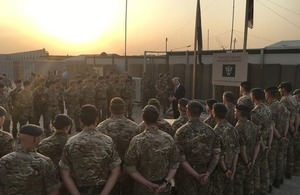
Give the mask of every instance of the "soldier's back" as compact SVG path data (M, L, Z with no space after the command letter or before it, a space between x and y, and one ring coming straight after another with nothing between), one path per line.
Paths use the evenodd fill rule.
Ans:
M0 130L0 158L9 153L14 151L15 147L15 143L13 138L10 133L8 133L4 131Z

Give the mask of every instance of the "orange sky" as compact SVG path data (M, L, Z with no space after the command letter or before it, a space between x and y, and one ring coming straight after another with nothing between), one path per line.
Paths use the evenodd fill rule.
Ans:
M0 0L0 53L12 53L39 49L44 48L52 55L61 55L98 54L102 52L113 53L124 55L125 9L125 0L54 0L50 1L34 0ZM165 41L168 37L168 50L180 48L184 50L193 48L185 48L188 44L193 46L196 4L196 0L128 0L128 8L127 55L141 55L146 50L159 50L164 51L166 45ZM255 0L254 28L249 31L248 48L261 48L282 40L300 40L300 0ZM216 49L229 48L231 27L232 9L233 0L201 0L203 39L203 49ZM243 41L245 1L235 0L235 21L233 37L237 39L236 48L242 48ZM208 43L208 29L210 38Z

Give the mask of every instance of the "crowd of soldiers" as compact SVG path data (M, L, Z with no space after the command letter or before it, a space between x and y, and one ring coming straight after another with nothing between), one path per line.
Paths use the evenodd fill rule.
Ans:
M209 194L269 194L273 186L279 188L285 179L291 179L293 173L299 171L300 156L299 137L299 113L300 89L293 92L291 82L283 82L279 86L269 87L265 89L252 88L249 82L242 82L240 86L240 98L236 101L236 95L229 91L224 92L222 103L212 99L206 100L206 109L209 115L203 122L200 117L205 109L199 101L182 98L178 100L178 108L180 115L172 125L166 121L160 111L166 112L163 103L173 89L169 83L169 74L159 76L159 80L152 87L157 93L155 99L152 92L144 102L142 113L143 121L139 124L130 119L126 95L122 97L122 85L131 81L127 75L111 76L116 88L117 94L111 96L107 95L109 99L107 115L103 114L104 109L98 105L104 96L97 96L97 85L109 83L99 76L97 84L91 79L87 79L81 93L71 95L82 82L80 78L70 81L70 86L64 93L64 100L68 115L52 111L59 108L59 100L55 102L51 99L45 99L41 107L47 107L44 113L51 118L46 125L53 125L54 134L44 126L44 131L34 120L21 123L19 118L20 127L18 136L21 147L15 151L14 139L9 133L1 130L0 141L1 152L0 161L0 194L82 194L86 195L103 194L123 195L172 194L184 195ZM43 78L38 87L46 87L44 98L54 97L57 87ZM0 126L4 126L10 108L0 105ZM74 121L78 133L69 138L68 134ZM87 98L83 101L82 96L87 96L92 92L94 98ZM78 111L74 116L69 109ZM48 137L41 141L43 133ZM142 88L143 93L151 87ZM113 89L113 85L105 88ZM28 90L32 89L30 82ZM76 126L77 119L80 126ZM147 75L143 75L145 81ZM31 113L35 113L33 107Z

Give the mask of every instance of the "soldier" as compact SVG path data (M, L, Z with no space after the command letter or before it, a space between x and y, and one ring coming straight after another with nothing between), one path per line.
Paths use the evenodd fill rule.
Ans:
M30 90L31 84L30 86L30 81L26 80L24 81L23 82L23 86L24 88L17 94L15 102L14 110L17 121L19 121L20 125L20 127L26 124L27 122L31 124L34 124L35 121L33 109L33 96L31 88ZM13 131L13 136L15 137L17 134L18 133Z
M245 82L241 82L239 89L240 89L240 97L237 101L237 104L242 104L246 105L252 110L254 106L252 102L250 97L251 83L247 81L243 81Z
M46 113L47 114L44 121L45 125L45 133L46 137L50 136L52 134L52 130L50 128L50 124L54 119L54 117L58 114L60 114L59 105L59 96L56 87L56 82L53 80L52 80L48 82L48 86L49 86L45 93L46 93L46 101L48 104L47 110Z
M95 87L96 95L96 106L99 112L100 116L100 121L102 121L106 119L108 115L107 111L108 107L107 93L108 87L107 83L105 78L101 76L100 75L97 79L98 82L97 83Z
M81 92L80 93L80 105L82 106L88 104L90 104L95 106L96 104L95 100L96 94L95 88L94 85L94 80L90 79L86 80L86 86L82 88Z
M64 85L63 80L57 79L55 80L56 84L56 89L58 94L58 98L59 102L58 102L60 114L63 114L64 112L64 98L63 100L64 94Z
M149 99L153 97L153 92L154 84L150 77L149 76L148 77L146 72L144 72L142 78L141 83L141 87L143 102L142 100L143 105L141 106L145 107L146 106Z
M287 157L285 177L290 180L293 172L294 164L294 146L295 140L298 136L298 130L294 129L296 128L297 108L297 104L296 100L292 97L292 84L289 82L282 82L278 87L281 97L280 102L284 104L284 105L290 113L289 118L289 123L288 134L287 136L289 140L287 151Z
M0 107L0 158L9 153L14 151L15 149L15 143L13 138L10 133L8 133L2 130L2 128L4 124L5 120L5 117L7 113L5 109L1 106Z
M16 151L6 155L0 159L0 194L49 194L54 195L59 193L60 184L57 173L54 165L50 158L36 152L36 149L41 139L41 135L43 134L43 130L38 126L29 124L23 126L20 128L19 137L21 148L16 150Z
M172 127L169 122L168 122L160 115L158 119L156 124L159 129L169 134L173 137L175 133L174 129ZM160 109L160 103L157 99L153 98L152 98L148 101L148 105L152 105L156 107L159 111ZM146 125L143 120L139 125L139 132L143 132L146 128Z
M238 157L240 150L238 134L236 130L226 119L227 113L227 109L225 105L221 103L215 103L213 106L213 115L216 121L216 125L214 128L215 133L221 137L221 155L219 161L219 165L217 169L212 174L210 191L212 195L219 195L223 194L225 195L229 194L233 194L233 181L237 163Z
M12 103L11 98L9 94L10 93L5 92L5 87L4 83L0 82L0 106L4 107L7 113L6 114L6 119L3 126L3 130L9 133L10 133L11 116L10 114L12 111Z
M156 124L159 114L159 112L157 108L151 105L147 105L143 110L142 118L146 125L146 130L132 139L125 155L124 168L135 181L134 185L133 194L138 195L142 194L146 195L155 193L165 195L170 194L171 188L170 182L174 176L179 165L179 154L173 139L170 135L158 129Z
M12 122L12 133L14 136L14 138L16 138L17 126L18 120L16 115L15 106L15 102L17 94L22 90L22 81L18 79L14 81L16 86L15 89L13 89L10 93L11 98L12 102L12 105L13 109L11 114Z
M4 73L2 74L3 78L3 82L7 88L8 92L10 92L8 91L14 89L12 87L12 83L10 79L8 77L7 73Z
M45 86L46 84L46 79L42 78L40 78L38 82L39 82L39 85L33 91L33 106L35 119L35 123L36 125L40 125L40 120L41 116L43 117L43 121L47 121L49 119L45 118L47 117L47 113L46 113L48 108L47 95L47 87ZM46 132L47 131L46 129L50 127L45 126L45 122L44 124L44 128Z
M209 179L211 174L217 165L219 160L220 150L220 139L218 135L216 135L212 128L206 124L200 121L200 116L203 110L201 104L197 101L191 101L187 104L187 113L189 118L188 122L177 130L174 139L179 151L181 158L181 166L184 171L180 177L180 180L176 182L178 194L183 195L192 195L209 194Z
M206 110L208 114L207 118L204 121L204 123L208 124L211 128L214 128L216 124L215 118L214 118L212 113L213 105L218 102L217 100L213 99L210 99L206 100Z
M132 103L134 90L132 84L132 79L126 79L125 84L123 90L122 88L121 96L125 103L125 113L124 111L125 116L131 120L133 120L132 117L132 111L133 107Z
M236 195L254 195L254 185L253 166L255 163L259 152L260 146L260 137L258 129L256 125L248 119L251 111L247 105L241 104L237 104L235 110L235 117L237 121L235 128L237 131L239 136L240 152L238 160L234 177L234 183L233 188L234 186L233 194Z
M111 117L100 123L97 127L99 131L111 137L116 145L116 149L122 161L124 160L125 151L126 151L132 138L138 134L139 134L138 125L134 122L128 119L124 116L125 104L123 100L118 97L116 97L111 100L109 109L111 114ZM133 182L127 174L121 172L121 176L118 181L118 182L113 191L113 194L128 194L128 195L132 194L132 187Z
M98 122L98 112L95 106L91 105L84 105L80 111L80 119L85 128L82 131L68 140L63 150L62 156L59 165L61 169L61 177L66 187L71 194L81 194L85 195L104 194L109 194L117 181L120 171L121 160L116 152L113 140L108 136L96 130L96 126Z
M234 114L235 104L235 94L233 92L229 91L225 91L223 94L222 100L223 98L223 103L226 107L227 110L226 119L231 125L235 126L236 121L235 120Z
M80 90L76 87L76 82L75 80L71 80L69 83L69 88L64 92L64 96L65 104L68 116L69 116L73 119L75 126L77 132L80 132L81 130L79 118L80 104L79 98L80 94ZM68 133L71 133L71 129L70 132Z
M299 137L298 135L298 139L299 140L295 141L294 150L295 157L294 162L294 172L297 173L295 172L299 173L300 169L300 144ZM298 108L297 117L295 128L297 130L297 134L299 135L300 119L300 89L295 89L293 93L293 96L296 100L298 104Z
M189 101L189 100L185 98L182 98L178 100L178 109L180 113L180 117L175 120L172 124L172 127L174 131L174 136L177 129L178 129L185 124L188 120L187 111L186 113L187 108L186 107Z
M185 95L185 89L183 85L181 85L179 77L174 77L172 80L174 86L169 94L170 95L169 100L172 104L173 116L174 119L177 119L180 115L179 111L178 110L178 101L179 99L184 97Z
M284 179L283 167L284 169L284 154L286 150L286 144L289 140L286 138L288 130L288 119L289 113L283 104L278 101L279 96L279 92L277 87L269 87L265 89L265 98L271 111L271 116L274 124L273 127L273 138L272 142L271 149L268 155L269 170L270 174L270 184L279 189L280 184L280 180Z
M165 75L161 73L159 74L159 78L156 82L155 86L156 94L156 98L160 103L162 105L162 109L163 115L167 113L166 112L169 106L169 102L168 97L169 97L168 90L168 85L165 80L164 76Z
M251 112L251 121L259 127L260 136L261 144L258 158L253 168L255 181L255 193L263 194L267 194L269 190L270 185L270 181L268 164L268 160L267 156L271 147L273 135L271 112L268 106L263 103L265 99L265 95L263 90L259 88L255 88L250 91L251 102L252 100L254 107Z

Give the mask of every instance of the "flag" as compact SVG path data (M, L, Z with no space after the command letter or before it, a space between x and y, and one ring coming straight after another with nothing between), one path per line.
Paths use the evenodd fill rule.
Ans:
M254 6L254 0L247 0L247 14L248 28L252 29L253 27L253 22Z

